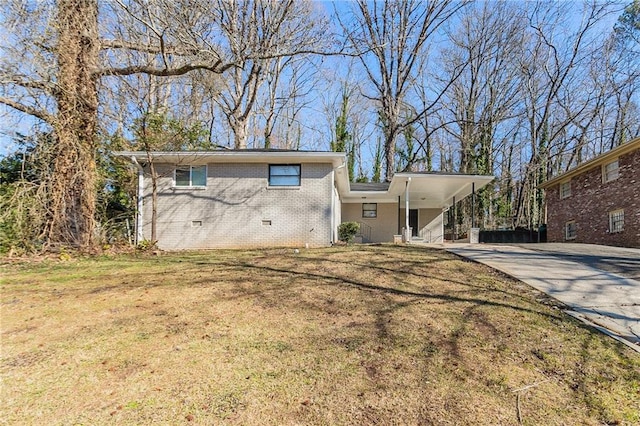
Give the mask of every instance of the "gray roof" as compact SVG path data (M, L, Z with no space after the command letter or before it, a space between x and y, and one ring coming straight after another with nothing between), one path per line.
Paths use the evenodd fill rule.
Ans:
M350 183L350 187L351 191L379 191L384 192L388 190L390 183L388 182L384 182L382 183Z

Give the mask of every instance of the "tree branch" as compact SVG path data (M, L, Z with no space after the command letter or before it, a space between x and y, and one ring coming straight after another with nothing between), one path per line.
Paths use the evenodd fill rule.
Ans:
M198 53L198 49L181 49L177 47L167 46L159 46L112 39L104 39L100 41L101 47L107 49L123 49L154 54L169 54L183 56L194 55Z
M28 89L34 89L41 90L50 95L55 95L57 92L57 88L54 83L43 81L28 80L24 80L22 76L7 74L9 73L3 73L0 77L0 83L5 84L12 84Z
M124 76L138 74L145 74L164 77L169 76L179 76L195 70L207 70L219 74L237 65L230 63L221 65L221 61L218 61L214 64L189 64L174 68L167 68L161 69L149 66L141 65L137 65L121 68L112 68L100 70L94 74L98 77L109 76Z
M52 125L54 122L54 116L51 115L40 109L22 104L11 99L3 97L0 97L0 103L8 106L14 109L42 120Z

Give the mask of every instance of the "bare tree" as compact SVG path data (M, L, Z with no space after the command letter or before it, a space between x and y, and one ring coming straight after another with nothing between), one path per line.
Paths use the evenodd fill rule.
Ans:
M568 129L579 115L592 104L598 92L590 89L582 96L575 96L576 85L584 80L585 70L594 49L601 46L591 37L597 36L598 25L611 11L608 4L593 2L584 2L581 19L577 24L569 25L569 10L562 9L570 6L565 4L549 4L540 2L535 4L529 12L530 39L523 45L524 50L519 56L523 82L523 98L527 122L529 145L529 158L521 182L515 208L515 212L521 223L531 226L542 223L543 217L543 191L537 187L549 176L549 159L553 152L563 151L560 145ZM555 37L562 32L563 38ZM569 33L566 28L573 28Z
M27 5L21 2L6 5L4 13L16 40L15 48L7 43L2 46L6 56L0 74L2 89L1 103L49 124L55 135L55 150L57 154L53 159L53 172L44 184L50 196L47 203L48 218L42 236L45 240L60 243L71 243L84 246L90 244L94 225L95 201L96 191L95 152L98 102L97 93L97 78L94 72L98 65L99 51L97 18L98 10L97 2L61 0L56 11L38 3L33 11L27 10ZM39 24L49 24L51 29L32 38L21 26L34 29L34 23L25 22L31 12L40 19ZM8 62L20 58L33 61L32 68ZM55 64L55 69L51 65L51 59Z
M311 57L303 55L271 60L271 65L267 71L263 88L258 95L258 99L255 106L254 123L256 130L256 138L255 145L267 148L291 148L297 146L299 137L292 137L291 127L301 122L300 116L305 109L309 108L316 98L315 93L318 89L317 85L318 81L317 77L318 67Z
M443 86L449 85L441 101L441 119L448 135L459 144L459 160L458 171L471 174L494 174L496 152L505 152L501 147L510 142L514 127L517 123L517 115L522 111L520 105L520 80L518 69L513 60L523 42L523 17L521 11L503 1L500 5L484 3L471 6L462 12L454 31L449 33L450 47L442 52L443 73L440 78ZM476 198L475 212L479 214L481 220L492 219L493 188L488 186ZM470 204L464 207L470 211Z
M111 34L106 28L104 38L100 36L98 18L99 6L97 1L61 0L57 4L41 3L30 5L17 1L6 4L3 13L9 24L12 36L6 39L2 46L6 59L0 70L0 81L3 87L0 102L48 124L54 132L55 157L53 167L54 171L46 182L48 197L48 217L42 238L49 244L67 244L80 247L89 247L93 241L95 221L96 173L96 134L98 127L98 80L104 76L143 73L158 75L179 75L197 69L204 68L220 73L231 66L215 54L197 55L204 49L194 44L181 45L181 41L195 41L194 37L180 39L179 29L176 37L160 29L160 25L169 26L168 11L160 17L148 5L139 5L135 11L128 5L120 4L121 9L104 11L107 17L135 21L134 27ZM158 54L165 59L160 68L146 62L119 64L121 51ZM155 36L152 41L111 37L134 34L136 29L143 28L154 32ZM167 59L172 53L182 60L173 62Z
M415 79L419 66L424 63L421 59L425 53L428 42L442 24L456 13L465 3L446 0L426 2L413 0L393 1L372 1L358 0L354 8L354 16L353 21L342 20L342 25L351 44L365 53L361 55L361 64L373 88L374 93L368 96L377 102L384 138L384 158L386 179L390 180L395 170L395 153L396 139L406 127L421 117L426 111L419 111L407 121L402 113L409 92L416 83Z
M375 159L370 160L371 157L376 157L376 146L370 142L376 140L377 129L375 121L369 112L376 107L373 102L362 95L363 83L354 66L359 59L353 57L348 59L347 65L342 68L326 67L323 71L320 101L322 103L323 123L326 129L326 133L330 135L331 149L347 152L349 156L349 175L353 181L366 182L375 172L373 171ZM346 143L338 143L342 140Z
M238 149L247 148L247 125L261 86L269 74L272 79L275 71L279 75L283 72L283 68L294 63L283 58L314 52L319 52L327 42L324 20L314 13L313 2L288 0L283 1L269 0L261 1L257 0L240 2L219 0L216 5L216 21L220 22L220 26L224 39L221 46L235 65L228 79L223 80L223 87L216 100L222 110L234 136L234 147Z
M236 2L219 2L220 9L212 8L208 2L195 0L183 2L168 0L147 1L137 0L99 3L95 0L61 0L57 2L30 3L14 0L4 4L2 11L10 37L3 38L2 46L4 60L0 68L0 103L48 124L54 132L56 156L50 180L46 182L49 196L49 215L43 235L48 244L65 244L88 248L93 242L95 220L96 168L96 133L98 129L98 82L104 78L145 74L162 77L180 76L198 70L219 74L229 70L243 69L243 58L260 67L265 60L307 52L311 43L299 43L299 37L313 33L313 25L298 25L300 21L286 20L299 9L292 0L281 4L275 1L248 2L247 12L264 25L260 27L246 27L246 33L237 33L225 43L219 39L221 29L229 28L234 17L220 16L221 9ZM239 58L232 52L248 33L256 44L247 45ZM241 85L255 85L254 79Z

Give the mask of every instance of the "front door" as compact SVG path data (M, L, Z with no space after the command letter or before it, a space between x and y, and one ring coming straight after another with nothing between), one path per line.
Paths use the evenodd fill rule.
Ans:
M416 209L410 209L409 212L409 225L412 229L412 236L418 236L418 210Z

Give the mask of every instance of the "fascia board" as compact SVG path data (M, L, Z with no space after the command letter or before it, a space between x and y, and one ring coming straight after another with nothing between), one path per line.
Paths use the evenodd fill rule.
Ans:
M250 152L228 151L212 152L214 151L204 151L200 152L149 152L154 161L161 162L205 164L214 162L261 163L267 162L282 163L292 162L301 163L331 163L334 167L338 167L346 162L346 154L342 153L328 152L298 152L294 151L280 152ZM116 156L129 158L134 157L139 161L146 162L148 155L146 152L136 151L119 151L112 154Z

